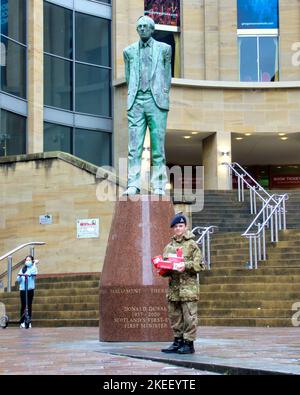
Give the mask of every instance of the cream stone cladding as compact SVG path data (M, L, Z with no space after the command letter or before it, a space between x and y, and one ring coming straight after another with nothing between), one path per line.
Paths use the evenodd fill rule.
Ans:
M181 77L187 79L234 81L239 81L237 30L237 0L181 0L181 7ZM279 41L280 45L279 54L280 80L287 81L300 80L300 66L294 65L292 61L294 53L293 46L300 42L300 8L299 0L279 0L279 8L280 34ZM113 0L113 23L115 70L114 79L124 78L123 50L126 46L138 39L136 31L136 19L143 14L144 0Z
M275 133L279 132L290 133L299 132L300 114L300 82L280 83L258 83L254 84L242 83L226 83L177 79L173 79L170 98L171 102L168 120L168 132L177 131L184 131L215 132L220 131L242 133ZM115 122L118 126L118 130L126 130L127 124L125 104L127 93L127 88L124 82L120 81L117 84L115 97L116 109ZM126 138L120 139L118 149L122 154L126 152Z
M280 0L279 3L280 9L279 13L280 23L280 53L279 62L280 74L279 76L281 81L294 81L300 80L300 8L300 0ZM293 63L293 58L297 59L297 64Z
M40 260L39 269L40 274L90 272L100 272L104 261L106 246L111 224L114 207L114 202L98 200L99 194L99 186L104 181L96 175L98 168L67 154L61 153L49 153L24 156L13 158L0 158L0 256L22 244L33 241L45 241L45 246L36 248L36 256ZM76 220L91 218L100 218L100 237L92 239L77 239ZM51 214L53 218L53 225L39 225L39 215ZM20 262L30 250L26 249L14 256L14 263ZM1 261L0 266L0 274L6 269L6 261ZM112 186L113 182L104 180ZM104 172L100 169L100 175Z
M28 79L28 123L27 152L30 153L43 152L43 120L44 114L43 110L44 100L44 85L43 44L44 39L43 34L43 1L29 0L28 3Z

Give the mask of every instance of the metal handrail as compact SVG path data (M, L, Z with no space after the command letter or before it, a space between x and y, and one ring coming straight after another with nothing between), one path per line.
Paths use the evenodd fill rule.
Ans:
M219 228L216 226L212 226L208 227L195 227L192 231L196 236L196 231L200 236L196 242L199 244L201 243L202 247L202 254L204 262L206 263L209 270L211 270L211 250L210 246L211 242L211 238L210 235L214 233Z
M232 177L232 171L238 178L238 202L244 202L245 194L244 195L245 185L249 189L250 195L250 210L251 214L257 214L257 206L256 197L258 197L262 203L264 205L268 199L272 198L273 203L277 203L269 193L249 174L241 165L236 162L231 163L222 163L229 168L230 174ZM249 178L254 184L254 186L249 183L245 178L245 177ZM241 173L235 168L237 167L242 173ZM263 192L264 196L260 193Z
M13 255L17 252L29 246L30 246L30 256L31 254L34 258L34 246L44 245L47 243L43 242L30 242L21 245L14 249L10 251L4 255L0 257L0 262L5 259L7 259L7 292L11 292L12 276L12 272L13 268L12 261Z
M286 230L286 202L289 198L288 194L279 195L273 194L266 202L260 211L252 222L242 236L249 239L249 268L253 270L253 265L257 270L258 266L258 261L266 260L266 229L269 228L271 235L271 242L278 242L279 238L279 230ZM259 229L255 232L251 231L255 225ZM269 204L275 200L275 205Z
M30 243L23 244L16 248L12 250L6 254L0 257L0 262L5 259L19 251L28 246L44 245L47 243L43 242L28 242Z

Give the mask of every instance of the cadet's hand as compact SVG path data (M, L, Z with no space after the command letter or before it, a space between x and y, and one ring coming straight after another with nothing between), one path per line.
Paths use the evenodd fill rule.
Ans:
M185 263L183 262L179 262L181 263L175 263L174 266L174 270L180 272L184 272L185 270Z

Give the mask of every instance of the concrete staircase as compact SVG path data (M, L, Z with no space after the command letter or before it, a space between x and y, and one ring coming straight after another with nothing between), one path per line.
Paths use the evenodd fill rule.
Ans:
M65 276L61 277L37 278L36 289L33 305L33 325L39 327L86 326L99 326L99 283L100 273L98 274ZM0 302L4 303L6 307L6 312L11 321L19 321L19 315L20 303L19 296L19 292L15 286L11 293L0 293Z
M225 192L207 191L205 198L206 203L203 212L193 216L193 226L218 225L220 232L213 235L212 248L212 270L201 273L200 280L199 324L205 326L282 326L287 327L292 325L292 318L296 311L292 309L294 303L300 302L300 191L289 191L290 198L287 204L287 219L288 231L280 231L279 244L268 243L267 252L267 261L260 262L258 270L248 270L248 264L249 256L247 240L241 237L242 233L250 223L251 219L246 202L242 204L236 202L235 192ZM233 225L231 230L231 220Z

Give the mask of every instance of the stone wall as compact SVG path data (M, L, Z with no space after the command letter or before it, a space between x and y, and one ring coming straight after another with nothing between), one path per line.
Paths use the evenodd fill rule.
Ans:
M40 261L39 270L41 274L54 273L101 272L114 209L114 202L102 202L97 199L97 189L101 181L96 176L97 168L67 154L38 154L33 156L23 156L23 160L18 159L5 162L4 157L0 161L0 256L22 244L33 241L41 241L46 242L46 246L36 248L36 254ZM90 218L100 218L100 237L92 239L77 239L76 220ZM39 215L51 214L53 218L53 225L39 225ZM30 251L27 249L13 257L15 263L24 258ZM6 266L6 261L2 261L0 269L0 273L4 271Z

